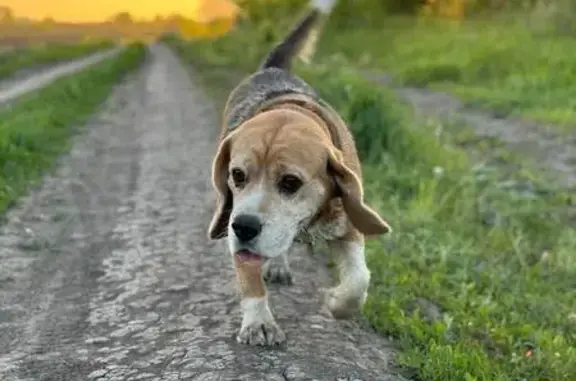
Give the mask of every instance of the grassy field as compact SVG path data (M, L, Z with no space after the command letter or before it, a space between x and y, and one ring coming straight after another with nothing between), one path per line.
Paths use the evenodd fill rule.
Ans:
M379 332L397 338L401 362L412 379L435 381L517 381L572 380L576 370L576 299L573 294L576 284L575 231L567 222L576 220L569 195L541 184L538 179L523 170L505 171L491 162L474 161L476 157L504 160L491 143L471 144L471 137L417 125L409 109L387 90L365 82L354 68L321 65L313 68L298 67L299 73L317 88L342 114L353 130L364 165L366 196L393 225L395 232L389 237L370 241L367 250L372 283L365 313ZM221 39L192 44L170 41L173 46L201 77L214 96L221 98L247 69L253 69L260 55L246 34L236 34Z
M12 75L19 70L33 68L33 67L52 64L63 61L70 60L93 53L99 50L109 48L114 45L110 42L98 42L100 43L80 44L73 45L67 44L52 44L33 46L25 48L13 50L2 54L0 62L0 79L8 77Z
M538 33L524 22L512 21L467 21L462 24L390 18L385 20L376 28L352 28L334 33L327 32L319 46L319 54L324 60L337 59L333 54L339 51L340 59L352 66L380 70L393 75L397 83L431 87L451 92L467 102L495 110L499 113L525 117L559 125L561 131L573 131L576 124L576 88L572 85L576 78L576 39L572 36L563 36L552 33Z
M145 51L143 45L132 45L118 55L108 59L75 75L60 79L39 91L24 97L10 108L0 112L0 213L2 213L27 191L28 187L39 179L44 171L52 167L59 155L68 149L71 137L105 99L113 87L123 76L137 68L144 59Z

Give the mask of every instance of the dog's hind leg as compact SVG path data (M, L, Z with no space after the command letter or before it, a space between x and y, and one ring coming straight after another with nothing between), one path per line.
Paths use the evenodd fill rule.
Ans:
M235 264L238 283L241 299L241 306L243 315L241 328L237 338L238 342L251 345L272 346L282 344L285 340L285 335L276 322L269 307L267 291L263 278L262 273L263 268L260 261L242 261L235 257Z
M325 296L325 302L332 314L336 318L348 318L361 309L366 299L370 278L370 274L365 259L364 240L361 236L353 240L344 240L340 239L327 241L330 250L335 257L339 272L339 283L337 286L327 290Z

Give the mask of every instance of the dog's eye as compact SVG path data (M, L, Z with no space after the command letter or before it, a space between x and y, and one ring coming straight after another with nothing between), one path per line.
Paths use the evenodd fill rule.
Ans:
M231 172L232 179L236 187L242 187L246 182L246 177L245 173L241 170L237 168L233 168Z
M283 193L288 195L293 194L300 189L303 183L302 182L298 177L291 175L284 175L281 179L278 185L279 190Z

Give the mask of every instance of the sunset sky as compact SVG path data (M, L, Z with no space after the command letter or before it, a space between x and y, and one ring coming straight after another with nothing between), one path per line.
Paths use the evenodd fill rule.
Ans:
M37 19L42 19L46 17L51 17L59 21L80 22L100 21L107 19L115 13L122 11L129 11L135 18L152 18L157 14L166 15L176 12L189 17L203 18L211 16L205 13L230 13L232 8L227 0L107 0L85 1L71 0L0 0L0 5L11 7L17 17L27 17Z

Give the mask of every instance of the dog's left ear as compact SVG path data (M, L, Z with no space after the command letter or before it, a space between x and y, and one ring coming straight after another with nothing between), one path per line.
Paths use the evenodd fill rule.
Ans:
M362 185L359 179L351 169L345 165L340 152L334 149L330 149L329 153L328 168L334 177L339 194L342 199L344 209L351 222L358 231L365 235L373 235L389 233L392 230L389 224L385 221L372 209L363 202L363 190Z
M213 240L222 238L228 236L228 225L233 205L233 195L227 184L228 174L228 167L230 159L230 136L221 142L212 164L212 184L217 193L217 202L214 214L208 230L208 237Z

